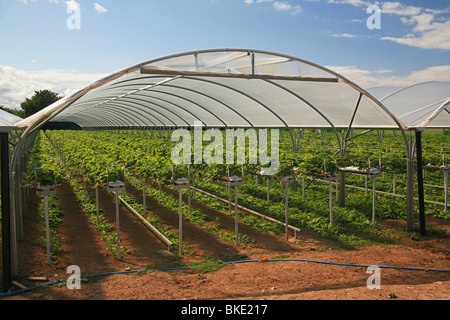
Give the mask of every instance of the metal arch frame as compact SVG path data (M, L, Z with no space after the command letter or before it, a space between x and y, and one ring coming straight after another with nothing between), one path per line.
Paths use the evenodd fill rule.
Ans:
M291 94L302 101L319 114L332 128L336 136L340 149L341 151L343 147L341 139L340 138L336 128L332 121L315 106L313 104L303 97L282 85L276 82L274 82L270 80L263 80L273 85L278 87L283 90ZM358 104L359 106L359 101Z
M174 115L178 118L179 118L189 126L189 123L179 115L177 114L173 111L164 107L159 104L152 102L146 101L140 98L133 97L129 96L128 96L123 99L132 99L145 102L159 107L167 112ZM179 108L198 120L200 120L198 116L176 104L169 101L167 101L163 99L152 97L144 95L145 94L136 93L135 95L151 98L153 98L174 105L174 106ZM141 105L145 107L147 106L143 105ZM149 108L153 110L155 109Z
M93 115L89 114L85 114L86 117L84 118L76 114L71 116L70 116L69 120L75 122L83 128L90 125L96 125L102 127L114 125L118 125L120 124L115 124L115 119L105 118L106 117L99 118Z
M138 106L146 108L146 107L142 105L137 103L133 104L132 102L126 101L116 101L114 102L110 102L105 106L115 106L123 108L125 105L125 109L135 111L133 108L138 108L139 111L145 111L135 106ZM170 124L171 122L173 126L178 126L175 122L168 117L150 108L147 108L154 112L159 116L157 116L150 114L143 115L143 117L150 122L155 126L157 125L146 116L149 116L155 119L161 123L166 127L169 126L163 122L159 117L165 118ZM140 115L142 115L140 112L137 113ZM148 123L143 125L148 126Z
M202 95L223 105L231 110L245 120L249 125L253 127L251 121L249 120L239 112L227 104L220 100L212 96L202 92L193 89L175 85L170 85L166 83L159 85L165 87L171 87L180 89L190 91L197 94ZM150 75L152 76L147 76L136 79L127 79L115 84L140 80L143 79L166 78L168 76L160 75ZM121 88L128 86L145 85L148 84L130 84L122 86L112 87L112 86L106 90ZM205 107L200 106L201 108L214 116L226 126L228 126L222 120L209 110L204 108ZM148 91L147 89L143 91Z
M91 124L100 121L102 122L102 126L119 126L122 124L115 118L110 116L110 113L107 113L108 117L105 116L105 114L101 114L95 115L91 114L89 111L83 114L84 115L94 120L89 121L88 119L88 123ZM69 120L72 118L78 119L85 122L86 120L78 113L72 113L72 114L62 117L61 119L65 120Z
M287 58L319 69L335 76L338 81L342 81L361 93L376 104L380 108L391 117L398 126L404 138L408 159L412 159L412 149L409 143L405 131L409 129L402 122L386 109L384 105L370 94L352 82L332 71L319 65L294 57L266 51L242 49L214 49L210 50L205 50L180 53L146 61L120 70L88 85L84 88L76 92L67 98L62 99L31 117L23 120L17 123L15 127L27 127L22 134L14 151L11 162L12 167L16 164L19 152L23 145L25 139L32 133L40 128L46 123L71 106L86 94L123 76L129 73L138 72L143 66L178 57L190 55L197 56L200 54L218 52L228 52L232 51L236 52L258 53ZM408 194L409 200L412 200L412 195ZM14 202L14 196L12 201Z
M90 107L78 111L74 111L70 114L69 115L65 115L62 117L60 118L65 119L66 119L78 114L85 112L89 112ZM135 111L140 115L142 116L147 120L152 123L156 126L156 125L154 122L147 118L148 114L144 113L144 114L139 111L144 111L140 108L136 107L138 109L136 110L132 110ZM107 105L111 105L112 104L110 99L107 100L110 101L105 104ZM90 102L89 101L85 101L81 104L90 104ZM158 119L159 122L164 123L156 117L154 116L152 116L153 118ZM170 122L174 122L169 119L166 116L162 115L162 116L167 118ZM150 109L159 114L157 111L150 108ZM141 105L142 107L146 108L146 107ZM130 110L128 107L127 110ZM132 106L127 105L130 107ZM118 100L113 100L116 101ZM138 105L140 104L135 104Z
M141 99L132 98L131 94L126 96L121 95L121 100L117 99L113 100L111 99L118 96L117 95L113 96L99 97L92 101L84 101L80 104L89 104L88 107L79 111L74 111L72 114L83 112L91 107L92 102L98 100L103 100L100 102L96 105L103 103L104 102L109 105L111 101L121 101L128 102L123 99L134 99L148 103L157 106L179 118L184 122L186 122L185 120L174 112L158 104L151 102L145 101ZM176 126L178 126L171 120L167 116L151 107L140 103L136 103L138 110L143 111L147 111L148 109L152 111L165 118L171 122ZM134 96L139 93L133 93ZM153 117L157 119L158 117L152 116ZM194 117L196 115L190 114ZM163 121L157 120L161 123ZM71 115L67 115L66 118Z
M175 112L164 107L154 102L146 101L142 99L133 97L127 97L124 99L131 99L140 101L144 101L144 102L149 104L150 105L158 107L180 119L180 120L188 125L189 125L189 123L179 115L175 113ZM160 112L157 111L150 106L144 105L145 104L136 103L136 104L141 106L145 108L145 109L149 109L161 115L169 120L171 122L175 124L173 125L177 127L180 125L176 125L173 121L169 119L169 117ZM193 117L196 117L190 113ZM124 101L127 102L129 101Z
M200 119L198 115L191 112L182 107L178 104L161 98L149 96L142 94L144 92L150 92L152 91L164 94L171 94L179 99L184 100L196 106L210 114L222 123L225 127L229 127L225 122L211 111L206 108L200 104L188 98L171 93L164 92L160 91L152 90L154 88L151 84L143 83L138 84L131 84L112 87L112 86L106 90L113 90L120 89L127 86L135 86L139 85L145 87L145 89L138 91L134 89L133 95L140 95L149 98L159 99L160 100L173 105L176 107L181 109L200 121L205 122ZM143 79L164 78L168 78L167 76L159 75L154 76L148 76L142 77L138 79L127 79L119 83L124 83L130 81L134 81ZM203 95L211 99L215 98L205 94ZM168 86L164 83L157 86ZM162 108L171 112L171 111L161 106ZM221 103L219 100L215 99L217 102ZM181 88L183 87L175 86L174 87ZM190 91L199 93L194 90ZM250 123L247 119L243 118L248 122ZM190 90L186 88L182 89ZM241 117L243 116L238 113ZM226 106L223 102L222 104Z
M390 97L399 93L400 92L407 90L409 90L414 87L423 85L435 82L436 81L427 81L425 82L417 83L407 86L405 86L394 91L379 99L380 102Z
M167 104L172 105L176 108L178 108L182 110L187 113L194 118L195 118L200 121L203 121L197 115L190 111L184 108L178 104L174 102L158 97L154 96L149 96L142 93L140 93L135 95L140 96L147 98L161 101L162 102ZM208 110L203 107L204 106L198 106L203 109L212 115L216 118L221 122L222 122L225 127L227 127L227 124L225 123L218 117ZM171 113L175 112L154 102L148 102L154 104ZM184 99L190 103L195 104L189 100ZM189 122L183 119L186 123L190 126ZM183 117L176 115L181 118Z
M88 124L98 122L100 121L101 125L102 126L111 125L111 123L113 120L108 118L100 119L99 119L94 116L90 114L83 115L91 119L87 121ZM86 119L81 118L79 115L76 114L71 116L71 118L73 118L77 120L82 120L80 121L86 123ZM82 127L84 127L84 125L76 121L74 121Z
M450 98L447 98L445 102L441 104L439 108L435 109L435 110L425 121L421 123L421 127L427 127L429 123L435 119L441 112L445 110L450 116L450 111L446 108L450 106Z
M153 89L148 89L150 90L146 90L146 92L156 92L164 95L168 95L173 96L182 100L184 100L200 108L200 109L207 110L203 106L196 102L192 100L176 94L168 92L161 91ZM225 127L228 127L228 125L224 123L221 119L214 115L217 119L225 125ZM203 123L205 123L198 116L191 114L193 116ZM169 103L173 103L171 102L160 98L162 100ZM159 99L155 97L150 97L153 98ZM184 108L180 108L183 110L184 110ZM209 113L213 114L210 112L209 112ZM208 126L206 125L205 125L206 127Z
M130 126L134 124L130 118L129 118L127 113L122 110L118 110L109 106L102 106L102 111L107 113L110 117L112 119L120 126L124 126L125 125ZM118 114L116 115L112 112L108 112L113 110Z
M173 81L183 76L172 76L174 77L168 76L170 77L166 77L166 79L158 83L147 86L125 93L121 95L117 95L104 101L98 103L87 107L84 109L78 111L78 112L82 112L88 109L96 108L97 107L103 104L122 98L140 91L142 91L152 87L155 87L163 83ZM87 101L83 103L88 103L88 101Z
M79 96L75 99L79 99L82 95L103 85L108 84L126 74L138 71L142 67L149 64L153 64L161 61L189 55L197 56L200 54L226 52L245 52L248 54L262 54L274 56L283 57L290 60L295 61L314 67L334 76L338 80L340 80L346 83L353 88L371 99L391 117L397 124L403 133L406 127L378 101L369 93L358 86L337 73L329 69L308 61L295 57L283 54L260 50L238 49L209 49L207 50L199 50L175 54L162 57L146 61L121 70L96 82L95 82L73 96ZM68 106L64 104L63 109L66 109ZM404 134L405 141L407 139ZM173 79L178 78L174 77Z
M189 79L199 81L201 81L215 85L228 89L248 98L249 99L255 102L260 105L275 116L278 120L282 122L286 128L289 128L289 126L283 118L281 117L274 111L269 107L254 97L251 96L242 91L224 84L209 80L206 79L187 76L187 78L185 75L184 79Z
M149 60L142 63L134 66L135 69L145 65L154 64L158 62L175 58L179 57L192 55L194 56L200 54L214 53L225 52L243 52L255 54L256 53L281 57L294 61L300 62L304 64L309 65L333 75L338 79L342 77L335 72L324 67L306 60L301 59L293 56L262 50L247 49L237 48L221 48L217 49L210 49L190 51L161 57L154 59Z
M116 121L118 125L122 125L121 124L115 117L110 117L110 119L114 119L114 121ZM123 111L121 110L114 110L121 115L124 115ZM130 121L129 123L131 124L132 123L125 115L123 119L127 120L126 121L126 122ZM96 117L94 116L89 113L85 113L92 116L90 117ZM110 113L106 113L111 116L113 115ZM72 114L71 117L76 115L78 114ZM78 115L78 119L81 119L83 118L80 118Z
M102 106L101 108L105 108L106 110L112 114L117 111L118 107L122 114L124 114L123 109L130 111L133 111L139 114L137 110L133 110L133 107L127 104L123 105L117 102L110 102L107 104ZM135 117L134 115L132 120L129 116L128 118L128 113L125 113L125 117L129 121L127 125L128 127L132 126L136 126L137 124L140 126L149 126L143 120L136 116ZM147 116L151 116L152 117L162 124L161 126L167 127L167 124L166 124L160 119L154 116L147 114ZM144 118L155 125L156 125L153 121L146 117ZM133 119L137 119L137 121L133 122Z
M93 106L91 105L81 110L75 111L74 110L72 114L83 112L89 109L106 104L110 103L112 101L119 101L120 99L134 99L143 101L143 100L134 98L132 98L132 95L141 95L147 97L149 96L141 94L139 93L152 91L148 87L152 88L155 87L153 83L150 85L146 85L142 88L135 90L119 96L115 95L116 96L102 97L98 97L93 101L102 99L102 101ZM175 96L190 103L195 105L204 110L212 115L221 122L225 127L229 126L213 113L209 110L201 105L193 101L183 97L174 95ZM200 121L205 122L200 119L199 116L187 110L179 105L169 101L159 98L154 97L150 97L151 98L159 99L160 100L173 105L181 109ZM151 104L156 105L186 122L186 121L172 111L158 104L153 103L146 101L144 101ZM167 117L154 109L144 105L140 104L142 107L150 109L166 118L171 122L173 122ZM89 104L93 103L89 101L84 101L80 104ZM167 93L159 91L155 91L157 92L167 94ZM169 77L163 77L167 79ZM68 115L63 117L68 117ZM177 125L174 123L175 127Z
M254 126L249 119L248 119L235 109L230 106L224 102L212 96L207 94L191 88L187 88L180 86L165 83L158 86L165 87L171 87L188 91L190 91L197 94L202 95L212 100L213 100L231 110L238 115L244 120L252 127ZM167 78L167 76L161 75L153 75L151 76L147 76L139 78L131 79L127 79L120 82L114 84L136 81L144 79ZM105 90L114 90L128 86L150 85L146 83L137 84L131 83L130 84L118 86L108 88ZM211 111L198 104L198 106L204 110L212 115L220 121L227 127L229 126ZM167 101L166 102L173 104L173 102ZM144 92L150 90L143 90ZM191 102L190 100L187 101ZM139 95L139 93L136 94Z
M161 85L164 87L171 87L188 91L190 91L197 94L202 95L226 107L226 108L231 110L232 112L236 114L244 120L251 126L249 127L254 127L250 120L232 107L230 106L226 103L212 96L199 91L195 90L191 88L185 88L180 86L172 85ZM221 119L216 116L217 118L223 122ZM212 111L211 114L213 114Z

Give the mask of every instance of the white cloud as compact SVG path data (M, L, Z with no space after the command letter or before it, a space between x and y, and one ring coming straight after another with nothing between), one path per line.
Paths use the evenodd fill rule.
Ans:
M422 8L413 6L407 6L403 5L399 2L384 2L381 6L381 12L387 14L391 14L403 16L409 16L421 14Z
M270 0L244 0L244 3L250 5L254 3L265 3L263 2L272 3L273 8L278 11L282 11L291 13L292 15L296 15L302 12L302 7L299 5L293 5L287 2L278 1Z
M385 69L382 69L374 71L374 73L381 74L392 73L393 71L394 70Z
M19 108L21 102L33 95L35 91L46 89L59 93L60 95L67 96L84 87L90 83L103 77L105 74L86 73L82 73L74 71L54 70L32 71L26 71L10 66L4 66L0 65L0 105L4 105L13 108Z
M268 2L272 2L275 0L245 0L243 1L247 4L251 4L255 2L257 3Z
M28 4L28 0L16 0L25 4ZM37 0L29 0L32 2L37 2Z
M439 15L450 12L450 8L442 9L431 9L415 6L405 5L397 1L381 2L376 1L372 3L362 0L328 0L328 3L339 4L348 4L357 7L368 6L374 4L379 5L381 10L381 14L386 15L392 15L399 16L402 23L412 29L408 33L402 36L388 36L380 38L383 40L392 41L404 45L426 49L433 49L450 50L450 21L445 18L441 19Z
M344 34L335 34L331 35L334 37L343 38L355 38L359 36L347 33L342 33Z
M450 21L443 23L434 22L416 19L419 17L413 17L415 22L411 22L411 20L405 21L403 23L416 23L416 26L412 29L413 32L403 36L404 37L383 37L382 40L389 40L401 44L424 49L435 49L450 50Z
M80 4L78 3L74 0L69 0L65 2L68 10L74 12L72 11L76 11L80 8Z
M98 13L103 14L101 13L106 13L108 10L102 6L97 3L94 4L94 8Z
M303 10L301 6L299 5L295 5L297 6L293 6L291 11L290 13L294 15L301 13Z
M414 71L407 75L401 76L387 75L393 71L383 69L374 71L361 69L355 66L328 66L328 68L354 82L363 88L366 88L382 86L389 86L400 87L428 81L450 81L450 65L443 65L441 66L434 66L421 70Z
M378 4L377 0L375 3L361 0L328 0L328 3L335 4L349 4L357 7L374 5Z
M277 10L282 11L287 11L291 9L292 7L291 5L285 2L281 2L277 1L273 3L273 7Z

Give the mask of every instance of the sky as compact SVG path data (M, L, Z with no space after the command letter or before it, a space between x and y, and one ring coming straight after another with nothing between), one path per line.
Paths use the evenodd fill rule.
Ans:
M404 86L425 81L450 81L450 0L416 1L310 0L95 0L0 0L0 105L18 109L21 102L38 90L48 89L66 96L107 75L129 66L163 56L195 50L222 48L235 48L263 50L294 56L330 68L365 88L380 86Z

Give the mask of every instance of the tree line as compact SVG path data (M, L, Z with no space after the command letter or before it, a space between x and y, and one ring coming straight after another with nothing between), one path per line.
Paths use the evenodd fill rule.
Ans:
M44 90L35 91L31 98L26 98L20 105L20 109L15 109L9 108L5 106L0 106L0 109L6 111L19 117L24 118L28 117L50 105L62 98L59 94L46 89Z

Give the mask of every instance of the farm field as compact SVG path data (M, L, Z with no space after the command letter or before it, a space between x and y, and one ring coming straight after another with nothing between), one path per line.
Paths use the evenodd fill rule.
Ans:
M29 287L40 284L27 279L31 276L45 277L47 282L67 278L66 269L70 264L79 266L83 276L120 272L129 272L89 278L82 282L82 290L68 290L64 283L1 298L42 300L65 299L147 299L158 300L207 299L296 299L383 299L448 300L450 296L450 273L387 268L381 270L381 289L368 289L366 285L369 276L366 265L392 266L450 270L449 249L450 215L444 211L443 173L439 170L425 170L425 195L427 210L427 236L405 233L405 199L401 197L406 191L404 150L400 137L389 134L365 135L350 141L346 157L333 157L338 147L332 134L306 132L300 141L298 153L291 152L288 134L283 135L280 153L281 167L277 175L269 179L255 174L260 169L259 165L171 165L170 153L175 143L168 138L169 132L155 133L130 132L126 133L58 131L49 131L40 134L30 159L29 172L25 183L31 186L48 181L57 183L57 195L49 197L52 265L46 265L42 199L32 191L25 226L25 239L19 243L20 282ZM238 187L238 203L244 207L281 222L285 220L285 186L279 182L284 176L294 175L298 183L288 185L289 225L302 230L285 238L285 226L259 217L244 209L239 209L239 245L235 245L234 205L226 203L226 199L234 199L234 191L228 188L223 177L232 175L244 176L244 184ZM322 180L324 171L334 174L338 167L355 166L365 170L381 165L383 173L376 181L376 190L392 194L377 193L375 225L372 220L372 180L362 175L346 174L346 207L338 207L338 186ZM424 136L424 164L436 166L448 163L449 136L431 134ZM179 256L178 191L173 189L171 178L189 177L195 186L191 193L183 190L183 254ZM120 255L122 259L118 260L114 194L107 191L107 182L124 180L126 191L120 191ZM172 243L171 251L130 211L125 202ZM333 224L330 225L329 190L333 196ZM209 265L205 267L180 269L192 265ZM160 268L173 268L172 270L152 271ZM346 265L325 264L321 262L341 263Z

